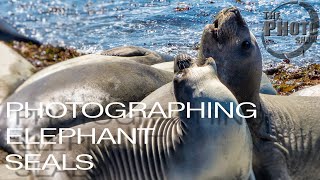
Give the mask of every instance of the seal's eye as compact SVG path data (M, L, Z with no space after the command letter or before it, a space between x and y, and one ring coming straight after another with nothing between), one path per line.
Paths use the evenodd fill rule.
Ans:
M249 41L245 41L241 43L243 44L241 45L243 49L247 50L251 47L251 43Z

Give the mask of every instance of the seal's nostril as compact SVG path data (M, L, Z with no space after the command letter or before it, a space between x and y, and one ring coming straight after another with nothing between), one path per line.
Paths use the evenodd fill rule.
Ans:
M230 7L223 10L224 15L225 14L229 12L231 12L235 9L237 8L233 7Z
M188 68L192 65L192 58L188 55L184 54L180 54L175 58L175 62L177 66L180 69L178 70L182 70Z

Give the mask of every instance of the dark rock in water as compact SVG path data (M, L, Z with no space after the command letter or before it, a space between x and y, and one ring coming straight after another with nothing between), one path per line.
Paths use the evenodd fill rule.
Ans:
M34 39L30 38L29 38L18 33L16 29L14 29L11 25L4 21L5 20L0 19L0 41L10 42L15 41L19 41L23 42L32 43L37 45L41 45L42 43Z
M278 72L279 72L280 69L284 67L280 65L281 66L271 67L270 67L264 70L264 72L268 75L273 75Z
M72 48L64 47L59 47L48 44L42 45L41 46L33 44L22 42L14 41L11 43L7 43L10 47L16 51L34 65L37 69L37 71L41 69L56 63L63 61L83 55L83 54Z
M290 64L291 60L290 62L290 59L284 59L283 62L287 64Z
M191 9L189 5L185 3L178 3L178 6L173 10L176 11L187 11Z

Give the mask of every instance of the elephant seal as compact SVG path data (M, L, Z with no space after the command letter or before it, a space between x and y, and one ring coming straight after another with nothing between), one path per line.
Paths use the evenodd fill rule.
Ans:
M217 73L220 80L235 96L239 103L246 102L251 102L257 105L257 118L246 118L252 136L253 142L253 168L257 179L316 179L320 177L320 171L315 170L320 167L320 161L318 152L320 151L320 97L279 96L259 94L259 90L262 71L262 63L260 51L255 38L249 30L247 25L237 8L233 7L222 10L217 16L213 24L207 25L203 33L202 54L203 58L207 58L211 57L216 61L217 69ZM241 108L246 115L248 109L245 105Z
M180 118L119 119L119 121L108 121L102 126L97 126L96 121L73 127L74 130L81 129L82 134L91 134L94 127L97 140L107 127L111 133L107 137L116 136L119 127L133 139L138 136L136 143L132 143L127 139L122 139L115 144L106 138L99 143L92 143L91 137L80 144L76 143L69 143L55 144L54 148L61 149L57 151L51 150L51 145L46 145L41 153L40 158L35 161L42 167L50 154L54 156L58 162L66 161L67 166L77 163L81 166L87 166L83 163L75 162L77 155L84 154L92 156L91 162L93 168L89 170L61 171L55 171L56 166L49 165L46 170L33 171L35 179L44 179L48 177L59 180L78 179L184 179L188 180L199 179L254 179L251 169L251 138L244 119L236 115L232 119L221 113L220 120L201 116L199 111L190 111L190 117L187 116L189 110L185 109L179 112ZM232 102L236 105L237 101L230 91L221 83L216 76L215 64L211 63L205 66L181 69L174 79L174 90L176 99L185 105L189 103L192 108L200 108L202 103L220 103L226 110L231 111L228 103ZM133 131L138 128L154 128L152 132L138 131L135 136ZM70 135L70 131L65 131L60 136ZM53 138L52 142L59 142L59 136ZM72 137L71 142L76 142L78 137ZM215 108L209 109L214 113L218 113ZM104 119L98 123L103 123ZM66 159L61 155L65 155Z
M150 67L152 67L163 70L171 72L175 72L177 71L173 69L175 69L174 66L175 65L174 61L169 61L171 62L166 62L155 64Z
M56 65L47 67L43 70L39 72L31 77L23 84L16 89L16 91L18 91L27 85L38 79L61 70L67 68L74 66L78 64L83 64L85 63L80 61L85 61L97 58L97 59L101 59L102 58L107 60L112 59L122 60L125 61L129 60L148 65L166 61L172 61L173 57L154 52L150 50L144 48L133 46L125 46L123 47L119 47L108 50L105 51L101 53L103 55L95 54L93 54L81 56L73 59L77 59L76 60L68 61L63 62L63 64ZM111 57L102 57L102 55L104 56L113 56Z
M126 46L122 47L118 47L108 50L102 52L101 54L104 55L111 56L130 57L131 60L144 64L151 65L167 61L172 61L173 59L173 57L155 52L141 47L133 46Z
M95 55L87 55L87 56L73 59L53 65L37 73L31 78L14 93L6 99L0 115L1 125L1 146L10 151L10 147L7 146L4 139L6 135L7 128L30 128L30 134L35 133L39 133L39 128L50 127L70 127L85 122L86 120L81 110L85 104L93 102L105 106L110 103L115 102L122 102L126 107L122 109L128 110L128 106L129 102L139 102L150 93L172 80L173 74L169 72L159 70L130 60L130 58ZM26 118L25 111L21 110L18 117L16 112L12 111L22 108L26 108L25 102L28 102L28 109L33 108L40 108L40 102L42 103L42 107L47 110L43 117L39 118L30 115ZM67 113L62 117L53 119L47 116L49 112L54 115L61 114L64 110L61 105L52 105L52 103L59 103L66 104L66 102L80 102L76 107L76 118L73 118L73 107L69 105ZM87 114L91 116L99 114L100 106L92 104L87 107ZM110 114L119 114L115 111L121 105L110 108ZM100 118L103 119L110 117L103 113ZM7 111L13 109L9 113L10 117L7 116ZM14 102L13 106L6 102Z
M265 73L262 73L261 81L260 86L260 93L263 94L276 95L278 94L276 90L274 88L270 80Z
M36 70L30 62L29 62L16 52L9 47L4 43L0 41L0 52L1 56L0 63L1 68L0 75L0 105L4 100L4 99L12 93L13 93L15 89L33 74L34 74Z
M0 41L10 42L14 41L18 41L30 43L30 42L37 45L41 45L42 43L34 39L30 38L27 37L20 34L9 24L5 21L1 19L0 20Z
M277 93L277 92L273 87L270 80L269 79L265 73L262 73L262 77L260 87L260 93L265 94L276 95ZM177 70L176 63L173 61L169 62L166 62L152 65L151 67L152 67L166 71L172 72L176 72ZM161 90L164 91L164 89Z
M318 85L312 86L298 91L292 94L291 96L320 96L320 84Z
M189 56L185 54L180 54L176 56L174 61L172 62L166 62L153 65L152 66L152 67L171 72L177 72L179 69L178 65L179 66L183 67L184 66L189 66L191 62L192 63L196 62L196 63L201 65L206 62L206 57L203 56L206 50L202 48L206 46L205 44L199 51L199 57L196 61ZM173 86L172 82L169 82L169 83L165 85L158 89L142 100L142 102L146 104L146 109L151 109L153 104L158 101L164 108L166 110L168 109L167 104L167 102L175 102L175 99L173 91ZM262 76L260 84L260 93L265 94L275 95L277 94L266 74L262 73ZM209 40L210 41L211 36L203 36L202 41L201 39L201 44L205 43ZM138 104L137 108L142 108L142 106ZM241 75L240 71L238 75Z

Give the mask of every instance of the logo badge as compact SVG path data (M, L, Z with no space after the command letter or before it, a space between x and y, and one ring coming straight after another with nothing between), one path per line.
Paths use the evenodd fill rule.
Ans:
M305 2L293 1L282 4L271 11L264 11L264 26L262 34L262 42L265 48L269 53L275 57L282 59L287 59L295 57L302 55L310 48L313 43L317 41L319 24L319 18L317 13L315 9L309 4ZM279 52L275 49L272 49L269 45L272 40L270 40L271 33L275 33L277 37L278 36L290 36L295 37L297 43L302 44L301 46L294 50L290 52ZM298 5L303 8L307 11L310 18L306 21L286 21L282 20L280 12L278 10L287 5ZM270 37L267 40L266 37Z

